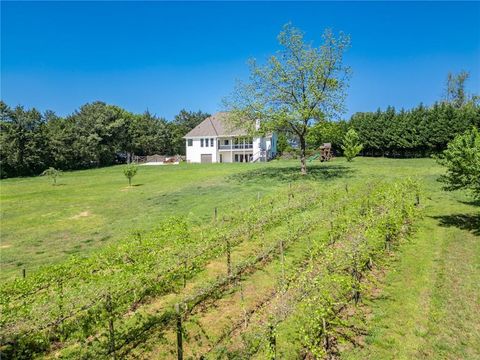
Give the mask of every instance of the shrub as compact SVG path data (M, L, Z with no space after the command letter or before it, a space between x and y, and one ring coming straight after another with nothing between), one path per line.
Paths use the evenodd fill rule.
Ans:
M130 163L124 167L124 175L128 178L129 184L129 186L131 186L131 182L133 177L137 174L138 170L138 166L134 163Z
M358 155L359 152L363 149L363 145L359 143L358 139L359 139L358 135L354 129L350 129L346 134L343 141L343 145L341 147L347 160L348 161L352 161L354 157Z
M42 172L41 175L42 176L47 176L51 178L53 182L52 185L56 185L57 176L58 177L61 175L62 171L53 167L49 167L49 168Z
M444 189L450 191L460 189L466 189L471 191L476 199L480 201L480 133L478 129L474 127L470 130L465 132L464 134L458 135L449 143L446 150L438 157L436 161L447 168L447 173L441 176L439 180L444 183Z

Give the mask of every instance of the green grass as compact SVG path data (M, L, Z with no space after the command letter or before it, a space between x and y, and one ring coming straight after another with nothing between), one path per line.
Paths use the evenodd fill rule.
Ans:
M130 189L120 166L98 169L63 173L56 186L52 186L48 179L43 177L1 180L1 253L2 278L18 276L25 267L29 273L42 265L60 261L72 254L84 254L104 244L128 235L136 229L147 230L155 227L155 223L168 216L186 216L197 222L211 219L217 206L221 216L234 206L243 206L257 196L257 192L266 193L275 187L274 182L264 186L256 182L240 183L225 177L259 166L241 164L217 165L146 166L141 167Z
M372 311L372 317L367 323L368 335L365 340L366 344L364 348L342 354L346 359L480 359L480 277L480 215L477 205L462 193L446 193L441 190L432 170L432 175L422 176L427 197L423 201L425 208L425 215L418 225L418 230L407 243L401 246L393 262L387 267L387 274L381 283L379 293L365 302Z
M366 324L368 331L364 347L342 353L342 357L356 359L406 359L417 358L474 359L480 357L480 246L480 217L477 204L470 203L464 193L444 193L436 180L443 170L430 159L385 159L357 158L350 164L339 158L328 164L310 163L310 174L304 178L299 175L298 163L293 161L276 161L266 164L222 164L200 165L186 164L168 167L141 167L133 182L136 186L129 188L121 167L116 167L63 173L58 186L52 186L46 177L1 180L1 280L20 276L22 268L27 268L27 274L36 270L39 266L62 261L72 254L84 255L100 247L129 235L133 230L150 230L163 218L174 215L187 217L194 222L211 221L214 207L219 208L219 216L229 213L231 209L245 206L261 195L272 193L281 186L293 181L311 181L328 190L335 184L365 183L373 178L392 179L408 176L419 178L426 196L420 200L425 207L424 218L419 221L417 231L408 242L402 244L381 281L375 297L364 299L372 314Z

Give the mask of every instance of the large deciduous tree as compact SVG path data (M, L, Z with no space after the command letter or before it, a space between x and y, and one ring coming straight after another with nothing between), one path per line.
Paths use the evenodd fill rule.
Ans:
M323 42L321 46L315 47L304 41L304 34L298 29L287 24L278 36L278 40L282 48L278 53L270 57L265 65L260 65L254 60L250 61L251 73L249 81L238 83L231 97L226 100L226 107L230 111L232 121L254 131L255 127L255 121L260 120L261 124L260 131L287 131L293 133L299 140L301 159L301 174L307 174L305 148L310 125L325 118L333 117L344 111L344 101L350 70L343 62L344 53L350 43L349 37L341 33L336 37L331 30L326 30L323 35Z

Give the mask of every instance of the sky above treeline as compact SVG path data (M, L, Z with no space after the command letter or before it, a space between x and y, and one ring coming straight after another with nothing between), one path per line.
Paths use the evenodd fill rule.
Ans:
M50 109L65 117L84 103L101 100L140 114L146 110L170 120L182 109L203 111L213 113L222 109L222 99L231 93L236 79L246 79L248 75L247 59L252 58L262 61L279 49L277 36L285 23L289 22L304 31L306 39L319 46L325 27L351 35L351 46L344 61L353 71L347 98L345 118L358 111L372 111L390 105L407 109L422 103L429 105L442 98L447 72L470 71L471 75L467 88L471 93L480 93L480 2L304 2L300 3L280 2L71 2L7 2L1 1L1 98L11 106L21 104L28 108L35 107L42 111Z

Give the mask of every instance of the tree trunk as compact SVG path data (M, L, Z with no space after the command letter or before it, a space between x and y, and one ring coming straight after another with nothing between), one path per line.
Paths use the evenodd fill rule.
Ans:
M304 136L301 136L299 140L300 140L301 153L300 158L301 156L301 173L302 175L306 175L307 174L306 159L306 142Z

